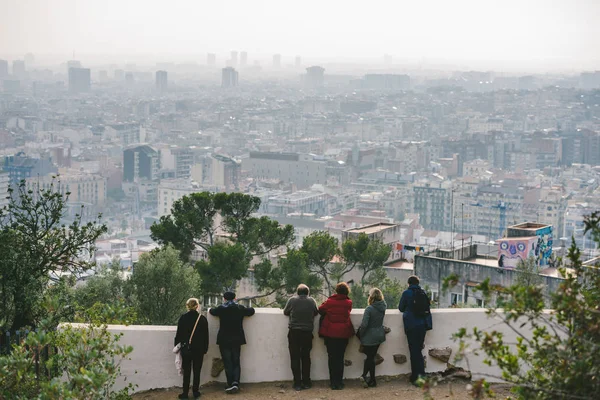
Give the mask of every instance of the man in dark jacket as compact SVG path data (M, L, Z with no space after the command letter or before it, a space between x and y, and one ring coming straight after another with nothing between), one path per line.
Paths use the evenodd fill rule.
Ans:
M418 276L411 276L408 280L409 288L403 292L398 308L403 314L404 327L409 347L412 373L409 381L415 385L418 379L425 376L424 361L422 354L426 332L427 330L431 329L431 315L424 316L416 315L413 309L415 296L417 290L422 290L419 284L420 282Z
M310 376L311 365L310 354L312 348L314 319L318 312L317 306L315 300L309 296L309 287L301 283L297 288L297 295L289 299L284 309L284 315L289 316L289 330L288 337L291 366L294 382L294 389L297 391L312 387Z
M251 306L247 308L238 304L235 300L235 293L231 292L227 292L223 295L225 303L209 310L210 314L220 318L220 326L217 337L217 344L219 345L227 379L227 385L226 392L231 394L239 392L240 377L241 373L240 360L241 345L246 344L246 340L243 325L243 318L254 315L255 311Z

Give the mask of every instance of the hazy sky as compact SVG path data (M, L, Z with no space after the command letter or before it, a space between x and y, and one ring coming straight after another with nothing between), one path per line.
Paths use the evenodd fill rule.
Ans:
M600 67L600 0L301 0L0 0L0 57L20 56L30 51L37 55L52 54L68 59L75 50L77 59L93 53L116 56L144 54L167 61L170 56L183 56L203 62L206 52L226 53L231 50L247 50L251 60L257 55L282 53L285 62L298 54L308 58L346 59L373 58L381 59L384 53L393 54L395 62L404 59L475 63L492 67L497 63L506 66L587 69Z

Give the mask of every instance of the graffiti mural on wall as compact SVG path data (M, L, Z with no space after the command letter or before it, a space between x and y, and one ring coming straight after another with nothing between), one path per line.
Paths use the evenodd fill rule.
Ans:
M499 255L498 266L505 268L515 268L520 260L524 260L531 257L535 259L538 266L543 267L548 266L552 255L552 248L553 242L552 227L549 226L535 231L536 236L507 238L498 240L499 250L498 257Z
M538 265L543 266L547 266L549 262L552 255L553 235L552 228L553 227L549 226L542 229L537 230L536 232L538 239L536 246L535 252L536 260L538 261Z
M519 261L529 258L530 256L535 257L535 249L537 241L537 237L524 237L520 238L515 238L499 239L499 266L506 268L515 268Z

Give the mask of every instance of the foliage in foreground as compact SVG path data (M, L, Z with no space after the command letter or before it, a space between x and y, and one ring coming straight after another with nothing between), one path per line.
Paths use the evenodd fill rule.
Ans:
M498 309L490 308L487 312L491 317L501 320L503 326L516 335L516 342L509 342L500 330L484 331L475 327L471 332L463 328L454 337L459 341L460 349L457 361L464 358L467 363L469 354L483 354L486 364L499 367L501 374L495 378L514 385L512 390L522 399L596 399L600 390L600 270L596 267L584 267L580 258L580 252L573 241L568 254L572 270L560 269L565 279L556 292L545 298L543 286L532 284L517 284L502 291L492 288L487 280L478 287L487 298L496 293ZM596 212L585 219L585 232L591 232L596 240L600 239L600 213ZM474 396L480 399L486 390L485 381L479 381ZM546 304L550 305L551 311L546 310Z
M9 189L11 195L8 206L0 212L0 298L3 309L0 315L0 326L5 326L15 330L28 326L33 327L42 319L46 317L43 305L45 295L51 283L59 281L62 273L76 275L91 268L91 258L96 240L106 232L106 226L99 223L99 218L86 224L79 213L69 225L64 224L69 193L61 194L60 182L55 181L47 188L34 187L30 189L23 180L15 190Z
M0 357L0 398L23 400L37 399L92 400L113 400L129 399L134 388L131 384L119 391L113 391L113 386L120 374L120 364L132 351L131 347L118 344L122 334L111 334L105 325L94 320L81 326L61 325L57 330L46 326L44 322L39 330L30 333L23 343L14 346L10 354Z

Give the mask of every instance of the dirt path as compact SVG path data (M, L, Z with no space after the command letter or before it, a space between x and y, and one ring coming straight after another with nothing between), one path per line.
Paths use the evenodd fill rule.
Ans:
M312 389L299 392L293 390L289 382L275 383L245 384L238 395L228 395L224 393L224 386L220 384L210 384L201 389L202 399L221 400L237 398L241 400L283 399L326 400L330 399L341 400L363 400L369 397L379 400L397 399L423 400L423 390L409 384L406 378L383 378L379 380L377 388L363 389L358 380L346 381L346 388L342 391L331 391L326 382L316 382ZM442 383L432 390L434 399L455 400L471 400L466 388L468 382L461 380ZM170 389L160 390L136 394L132 397L136 400L159 400L176 399L180 391L179 387ZM499 398L505 398L510 395L508 388L503 386L495 386L494 390Z

